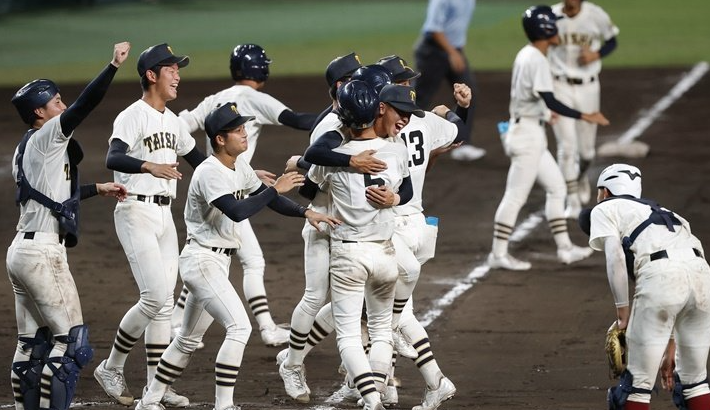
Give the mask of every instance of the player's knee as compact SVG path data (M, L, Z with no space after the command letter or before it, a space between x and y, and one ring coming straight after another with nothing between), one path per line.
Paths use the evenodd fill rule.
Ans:
M138 304L142 313L151 318L155 318L161 313L169 315L172 313L172 301L173 295L169 294L165 291L153 290L148 290L141 292Z
M674 373L675 382L672 397L674 404L681 410L686 410L690 408L686 402L696 397L710 394L710 389L707 378L697 383L686 384L682 384L680 377L678 373Z
M247 343L249 338L252 331L252 327L250 323L246 322L247 323L241 323L239 324L235 323L231 325L227 326L225 339L233 340L240 343L245 344Z
M304 312L310 316L315 317L323 306L327 303L327 290L320 290L318 291L307 291L305 292L301 302L299 305Z
M627 401L629 400L640 403L646 403L650 402L650 398L651 390L639 388L633 386L633 374L627 369L620 375L620 383L616 386L609 388L607 394L608 410L623 410Z
M265 260L262 254L257 255L252 255L241 259L242 266L244 275L259 275L263 276L265 268Z
M175 346L180 352L186 354L190 354L197 350L199 344L202 340L202 336L190 335L185 336L183 335L178 335L174 340Z
M59 336L55 337L56 341L66 344L66 351L62 357L52 357L48 358L48 364L53 374L50 387L50 408L58 410L64 410L68 409L71 403L79 376L80 370L88 364L93 357L93 347L89 344L88 331L88 326L84 325L79 325L71 328L66 336Z
M421 270L421 266L417 260L413 260L417 263L400 264L398 272L399 272L399 280L405 283L410 283L418 281L420 274Z
M52 341L52 335L48 327L43 327L38 329L34 337L19 337L17 350L20 354L15 356L15 362L12 363L13 383L18 385L19 391L25 410L38 410L40 398L40 383L42 374L42 370L47 361L48 355L53 346ZM18 357L26 357L26 360L18 360Z

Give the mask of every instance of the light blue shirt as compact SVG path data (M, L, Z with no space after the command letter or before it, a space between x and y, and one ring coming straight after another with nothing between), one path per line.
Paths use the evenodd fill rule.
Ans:
M476 0L430 0L427 9L426 19L422 28L422 33L433 32L443 32L452 45L457 48L463 48L466 43L467 30L475 8Z

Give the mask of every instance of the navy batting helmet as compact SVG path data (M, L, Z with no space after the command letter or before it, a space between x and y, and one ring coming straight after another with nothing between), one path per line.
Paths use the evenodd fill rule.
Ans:
M31 125L35 118L34 110L47 104L60 90L53 81L46 79L36 79L26 84L18 90L12 98L11 101L16 108L23 121L27 124Z
M244 79L250 79L261 82L266 81L269 75L269 65L272 61L267 56L264 49L258 45L254 44L243 44L235 47L230 57L230 69L232 78L236 81Z
M372 87L378 94L385 85L392 83L392 74L388 69L381 65L375 64L364 66L358 69L352 74L351 79L363 81Z
M550 7L545 5L543 5L530 7L524 12L522 20L524 30L527 36L530 41L545 40L553 37L558 34L558 29L556 23L557 18Z
M380 101L377 92L369 85L365 82L360 80L352 80L339 88L337 94L337 99L339 106L337 113L344 125L354 129L364 129L372 126L377 115Z

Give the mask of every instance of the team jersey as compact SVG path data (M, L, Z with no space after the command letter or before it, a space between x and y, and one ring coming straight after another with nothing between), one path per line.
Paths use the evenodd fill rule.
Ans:
M604 251L604 238L609 237L622 238L628 236L643 222L650 216L651 212L650 206L626 199L612 199L600 203L593 208L591 215L591 221L589 245L594 249L600 251ZM665 225L659 225L651 224L642 231L631 246L637 264L641 261L647 261L650 254L658 251L667 249L696 248L702 252L701 242L692 234L689 223L679 215L674 214L683 225L674 227L675 232L669 231Z
M162 164L177 162L177 156L183 156L189 153L195 146L195 142L184 124L167 106L163 112L158 111L142 100L138 100L128 107L118 115L113 124L113 132L109 140L109 144L115 139L121 140L128 145L127 155L142 160ZM175 199L177 180L157 178L148 173L131 174L114 171L114 181L123 184L130 195L154 195L169 196Z
M204 122L207 115L218 107L231 102L236 103L240 114L246 116L255 116L255 121L247 121L244 125L247 133L248 145L248 150L239 156L249 164L253 157L263 125L282 125L277 119L284 110L288 110L287 106L272 96L245 85L235 85L212 95L207 97L193 110L180 112L180 118L185 121L188 126L189 132L194 132L198 129L204 130Z
M579 78L586 79L598 75L603 64L600 59L585 65L579 65L578 58L583 47L587 47L592 51L598 51L604 42L618 35L619 29L614 25L609 16L601 7L584 0L580 5L580 12L573 17L569 17L562 12L564 3L559 3L552 6L552 10L558 17L557 23L558 31L561 42L560 46L550 47L548 55L553 75L564 76L571 78Z
M71 196L71 182L67 146L71 137L63 135L61 127L60 116L55 116L47 122L28 139L23 158L23 169L26 179L32 187L57 202L63 202ZM20 217L16 229L25 232L36 232L59 233L58 219L54 217L49 209L38 202L30 199L24 205L20 205ZM16 163L17 149L15 149L12 162L12 177L17 180L17 168Z
M431 112L426 112L423 118L412 115L409 122L400 132L401 140L405 142L408 152L408 166L413 189L413 196L410 201L403 205L395 207L395 214L400 215L408 215L423 212L423 201L422 197L425 175L431 151L438 148L444 147L452 143L456 137L458 132L456 125Z
M378 208L367 200L365 193L367 187L373 185L387 185L396 193L404 178L410 174L407 165L408 154L404 145L380 138L366 140L352 140L333 151L354 155L366 150L376 150L375 157L387 163L387 170L374 175L358 173L350 168L314 166L309 170L308 178L320 186L325 183L329 184L329 190L331 195L330 214L344 222L329 232L332 239L362 241L390 240L394 232L394 208Z
M345 140L345 135L342 130L343 126L342 122L336 113L331 112L324 117L316 126L310 136L310 142L311 144L317 140L321 136L331 131L337 131ZM326 213L328 212L330 200L327 185L322 185L311 202L310 207L313 211L321 213Z
M540 50L527 43L518 53L514 62L512 74L509 111L511 118L530 117L545 119L549 112L539 93L544 92L553 92L553 81L548 60Z
M239 201L259 188L262 183L248 163L239 155L235 163L235 169L231 169L222 164L216 157L210 156L196 168L189 185L184 213L187 233L187 238L194 240L202 246L224 248L239 248L241 244L239 235L240 229L238 223L232 220L211 203L224 195L232 195Z

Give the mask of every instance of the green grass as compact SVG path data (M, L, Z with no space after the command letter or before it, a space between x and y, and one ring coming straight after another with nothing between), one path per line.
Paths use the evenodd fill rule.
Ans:
M412 60L412 49L425 15L426 0L363 0L359 1L327 0L196 1L174 0L161 2L126 3L75 9L57 9L0 16L0 85L17 85L37 77L49 77L61 83L83 81L90 78L110 59L113 43L128 39L133 45L132 56L117 77L122 80L136 80L135 63L140 51L153 44L167 41L177 53L191 55L191 64L183 73L184 78L220 78L228 76L227 64L229 51L238 43L253 42L262 45L273 60L272 75L321 74L332 57L357 51L366 64L388 54L397 54L408 60ZM687 0L672 6L665 0L598 0L620 28L619 49L604 62L608 66L668 66L689 65L701 60L710 60L710 26L706 22L710 7L708 0ZM531 3L526 1L479 0L470 32L467 52L474 67L481 70L508 70L515 54L526 41L519 23L522 12Z

